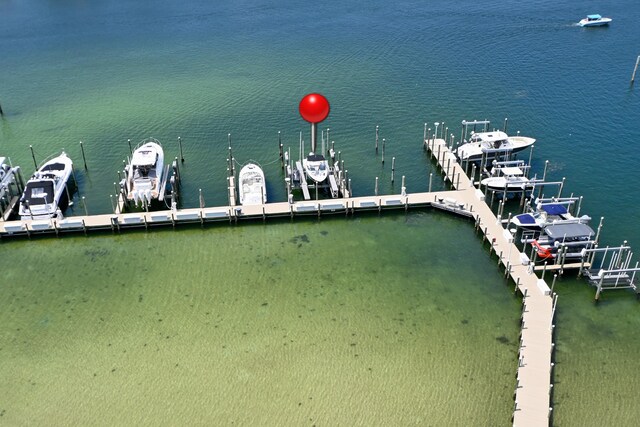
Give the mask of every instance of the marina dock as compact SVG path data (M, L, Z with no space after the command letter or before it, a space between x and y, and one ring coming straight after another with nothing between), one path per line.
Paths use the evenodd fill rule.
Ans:
M88 233L93 230L110 230L117 233L127 229L175 226L187 223L204 223L226 221L232 223L244 220L266 220L273 217L320 216L331 214L353 215L357 212L423 207L443 210L472 219L476 229L482 233L484 243L489 241L490 253L498 256L498 263L504 268L505 276L510 276L523 298L513 422L517 426L537 426L549 424L551 410L550 406L553 344L553 317L557 298L543 280L538 278L532 263L516 247L513 236L485 202L485 195L474 186L443 139L431 138L423 141L425 147L433 156L451 190L405 193L399 194L281 202L249 206L235 206L235 181L229 180L229 206L191 208L144 212L122 213L117 208L114 214L75 216L59 220L21 220L0 222L0 234L2 238L74 232Z

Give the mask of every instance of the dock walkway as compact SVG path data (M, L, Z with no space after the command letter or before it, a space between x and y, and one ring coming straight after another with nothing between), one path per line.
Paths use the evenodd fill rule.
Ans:
M476 228L480 230L505 269L505 275L510 275L523 297L522 323L519 350L513 421L513 426L538 426L549 425L553 342L553 319L556 299L545 282L537 277L531 264L523 262L524 258L514 243L513 237L484 201L484 194L475 187L442 139L424 140L424 145L434 157L447 182L451 185L452 190L395 195L387 195L271 203L252 206L234 206L235 196L230 193L230 206L210 207L131 213L119 213L71 217L60 220L21 220L0 222L0 238L37 234L58 234L66 232L87 232L91 230L104 230L121 231L128 228L136 228L219 221L237 222L238 220L286 216L336 214L352 214L357 211L380 211L388 209L407 209L411 207L431 207L444 210L474 219ZM232 192L235 183L231 181L229 186Z

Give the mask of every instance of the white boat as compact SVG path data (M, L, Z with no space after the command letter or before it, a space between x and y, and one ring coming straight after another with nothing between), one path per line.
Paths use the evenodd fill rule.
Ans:
M496 191L519 192L533 189L534 187L533 183L525 176L523 167L519 166L494 166L491 171L491 176L480 181L480 184L488 189Z
M20 201L19 214L22 220L29 219L48 219L52 218L63 219L62 209L63 211L69 202L69 198L66 189L67 184L72 172L73 165L71 160L64 151L60 155L45 162L30 178L27 182Z
M579 21L578 25L583 27L604 26L609 24L612 20L611 18L603 17L598 14L591 14Z
M492 132L477 132L472 134L469 139L455 150L455 153L461 161L479 161L484 157L488 160L493 159L524 150L534 144L535 138L520 136L508 136L505 132L499 131Z
M303 161L303 167L307 177L316 182L316 183L320 183L326 180L328 176L329 172L329 166L328 162L323 155L311 152Z
M511 223L518 227L528 230L541 230L547 226L566 223L582 223L586 224L592 219L587 215L576 217L569 211L568 207L569 203L563 202L553 202L549 203L537 203L535 211L516 215L511 219Z
M260 205L267 202L266 182L263 170L255 163L248 163L241 168L238 177L239 200L241 205Z
M126 196L129 201L133 201L137 205L149 205L153 200L157 200L164 197L163 178L164 155L162 147L157 140L151 138L140 143L134 151L131 160L126 168Z

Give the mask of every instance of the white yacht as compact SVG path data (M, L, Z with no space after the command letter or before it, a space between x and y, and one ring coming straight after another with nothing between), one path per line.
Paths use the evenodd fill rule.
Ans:
M163 178L164 154L161 144L156 140L151 138L140 143L134 151L131 160L127 166L126 171L126 196L129 201L133 201L137 205L149 205L153 200L157 200L164 197Z
M19 213L22 220L29 219L48 219L52 218L63 219L62 209L63 211L69 203L68 193L66 190L67 183L71 175L73 165L71 160L64 151L60 155L45 162L30 178L27 182L24 191L20 200Z
M255 163L248 163L241 168L238 178L239 201L241 205L261 205L267 202L266 183L264 173L260 166Z
M329 172L329 166L328 162L323 155L311 152L303 161L303 167L307 177L317 183L321 183L327 179Z
M591 14L579 21L578 25L583 27L604 26L609 24L612 20L611 18L603 17L598 14Z
M481 132L473 133L467 141L456 149L455 153L461 161L479 161L484 157L488 160L493 159L524 150L534 144L535 138L520 136L508 136L505 132L499 131L492 132Z

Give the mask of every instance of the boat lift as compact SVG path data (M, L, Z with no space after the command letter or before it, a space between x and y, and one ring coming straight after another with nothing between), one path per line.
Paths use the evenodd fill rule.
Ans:
M24 190L24 182L21 174L21 170L19 166L12 166L10 159L0 156L0 217L3 221L7 221L15 211L22 193Z
M328 154L329 172L326 180L320 183L312 182L307 179L302 163L302 159L304 155L304 141L300 131L299 148L299 159L294 162L291 157L291 150L285 151L282 156L283 160L282 164L285 175L285 182L287 189L288 199L290 203L293 201L293 190L301 190L304 200L311 200L312 196L310 190L315 190L315 200L319 200L319 194L320 190L328 190L332 198L336 198L341 197L346 198L350 197L351 192L350 183L347 176L347 172L344 168L344 162L341 158L341 153L334 150L335 142L332 140L329 147L329 129L326 129L326 139L324 130L322 134L321 152ZM281 151L283 144L279 144Z
M604 290L615 289L633 289L636 294L640 295L636 279L636 275L640 270L640 262L636 261L634 266L631 267L633 253L630 247L625 240L621 246L617 247L611 247L587 249L582 249L582 260L579 272L578 274L586 277L590 284L596 287L595 301L599 300L600 295Z

